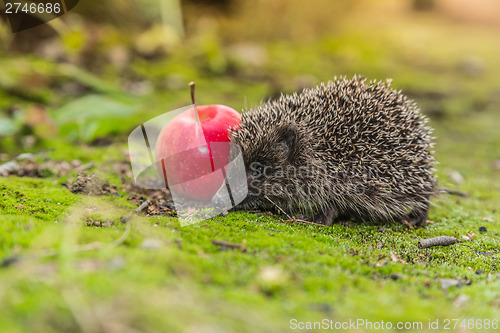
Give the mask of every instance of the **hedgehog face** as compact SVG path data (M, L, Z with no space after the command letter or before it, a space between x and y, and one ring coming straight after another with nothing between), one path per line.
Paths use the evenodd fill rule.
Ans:
M233 133L232 143L236 143L240 147L245 165L248 188L248 196L240 206L249 209L260 207L272 207L271 200L287 205L296 198L303 182L297 172L304 159L304 153L307 142L302 136L299 128L294 124L284 124L271 129L264 135L259 135L255 128L252 128L252 135L242 126L238 132Z

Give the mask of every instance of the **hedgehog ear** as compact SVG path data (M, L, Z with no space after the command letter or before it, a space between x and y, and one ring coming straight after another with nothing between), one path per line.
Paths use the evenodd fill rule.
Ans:
M280 149L284 154L289 161L293 163L296 160L298 151L298 130L296 126L292 124L290 124L279 128L278 133L278 144Z

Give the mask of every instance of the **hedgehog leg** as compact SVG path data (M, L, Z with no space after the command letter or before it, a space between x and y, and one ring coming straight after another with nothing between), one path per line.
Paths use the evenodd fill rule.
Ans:
M314 216L313 221L316 223L322 224L327 226L331 226L335 221L339 215L337 210L333 208L328 208L327 210L323 211L318 214Z
M407 220L412 226L419 227L424 227L426 226L429 208L429 203L427 203L425 207L420 209L413 210L407 217L402 219L403 220Z

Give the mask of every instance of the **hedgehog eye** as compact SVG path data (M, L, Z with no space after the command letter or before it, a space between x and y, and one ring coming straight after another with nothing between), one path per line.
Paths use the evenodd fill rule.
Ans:
M251 168L253 177L259 177L264 174L264 167L262 164L258 163L252 163Z

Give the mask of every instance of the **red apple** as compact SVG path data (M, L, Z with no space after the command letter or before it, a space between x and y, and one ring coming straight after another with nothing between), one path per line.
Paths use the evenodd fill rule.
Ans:
M188 198L196 200L209 201L221 186L224 180L223 173L215 171L228 163L229 149L229 144L210 144L220 142L225 143L229 142L229 128L237 127L241 119L241 115L230 107L222 105L206 105L196 107L199 119L196 118L195 110L191 108L185 111L174 118L161 130L156 143L156 161L167 185L175 186L176 193Z

